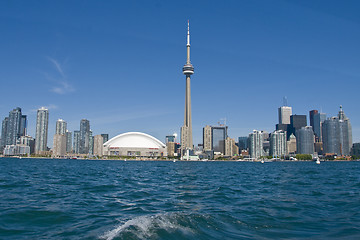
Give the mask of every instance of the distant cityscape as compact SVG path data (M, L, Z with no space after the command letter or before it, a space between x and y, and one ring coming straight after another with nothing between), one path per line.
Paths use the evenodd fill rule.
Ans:
M228 127L225 121L217 126L203 126L203 142L194 147L192 133L191 100L190 76L194 74L194 68L190 60L190 27L188 21L187 32L187 58L182 70L186 78L184 123L180 130L180 144L176 134L165 136L165 143L145 133L135 132L124 133L109 139L109 135L105 133L93 136L89 120L81 119L79 129L72 132L67 128L67 122L62 119L57 120L52 149L47 146L48 134L49 110L43 107L37 110L36 129L35 139L27 134L27 116L22 114L22 109L18 107L9 112L9 116L2 121L2 128L0 146L0 151L3 156L28 156L62 158L147 158L179 158L183 160L217 159L250 160L257 160L267 158L275 160L310 160L314 158L339 159L349 160L360 156L360 143L352 143L352 129L350 121L346 116L341 105L337 116L327 118L326 114L315 110L309 111L310 126L307 121L307 115L301 115L293 114L292 107L288 106L286 98L284 98L284 105L278 108L278 121L273 132L269 133L261 130L254 130L247 136L241 136L236 140L228 136Z
M284 105L278 108L278 115L279 121L275 126L275 130L270 133L260 130L254 130L247 136L241 136L236 140L228 136L228 127L225 122L214 126L207 125L203 127L203 142L193 148L191 155L196 156L200 159L235 159L254 160L263 158L284 159L293 159L300 154L333 159L351 159L351 156L360 156L360 143L352 143L352 129L350 121L341 105L337 116L327 117L326 113L315 110L309 111L310 126L305 115L292 114L292 107ZM182 149L176 134L165 136L165 145L153 148L151 152L147 151L143 152L140 148L149 148L145 145L135 148L127 146L119 155L119 150L122 146L114 147L105 143L109 141L109 135L105 133L93 136L89 120L81 118L79 129L72 132L67 128L67 122L62 119L57 119L52 150L47 146L48 138L48 132L49 110L43 107L37 110L36 129L35 139L27 134L27 116L22 114L22 109L18 107L9 112L9 116L3 118L0 145L1 153L5 156L37 156L61 158L83 157L87 158L120 157L154 157L158 158L165 157L172 158L181 156ZM143 141L141 137L138 141Z

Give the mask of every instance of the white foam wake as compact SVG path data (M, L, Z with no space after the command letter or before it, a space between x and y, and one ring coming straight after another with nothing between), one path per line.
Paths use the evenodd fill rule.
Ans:
M185 234L188 234L192 232L190 228L180 225L178 221L179 216L175 213L171 214L164 213L166 214L147 215L134 218L127 221L121 225L110 231L104 234L101 238L104 239L111 240L123 233L127 232L134 235L140 239L147 239L151 237L157 237L156 230L164 230L169 233L177 231L180 231Z

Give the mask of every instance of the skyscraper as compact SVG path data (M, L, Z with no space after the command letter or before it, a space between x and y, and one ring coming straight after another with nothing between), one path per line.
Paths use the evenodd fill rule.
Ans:
M213 151L217 153L225 154L225 141L228 136L227 135L227 126L208 126L208 125L203 128L203 150L206 151Z
M317 142L322 142L322 125L323 123L326 119L326 113L318 113L314 115L313 122L313 128L314 132Z
M279 108L278 107L279 120L279 124L290 124L290 117L292 114L292 108L288 106L283 106Z
M262 132L257 130L253 130L253 132L249 134L249 153L251 158L259 159L262 156L264 156L263 145L263 139Z
M296 130L296 135L297 149L297 153L302 154L313 154L314 152L314 134L311 126L305 126L300 129Z
M9 112L8 123L6 137L6 145L16 145L16 142L17 140L20 136L20 132L21 118L22 114L21 112L21 108L18 107Z
M90 136L90 124L89 120L85 119L82 119L80 123L80 134L79 153L82 154L88 154L89 152L90 142L89 144Z
M56 129L55 134L64 135L66 135L67 127L67 122L62 119L58 119L56 123Z
M66 131L66 152L68 153L72 152L72 132L67 130Z
M242 136L244 137L239 137L238 140L239 153L241 153L242 150L247 150L248 148L248 137L246 136Z
M189 23L188 21L187 42L187 59L186 63L183 68L183 74L186 75L186 86L185 107L184 120L184 124L181 128L181 141L182 155L184 152L184 150L189 149L193 149L192 127L191 108L191 95L190 80L190 76L194 73L194 69L190 61L190 38L189 27Z
M293 134L296 136L296 130L301 129L303 127L307 126L307 122L306 115L291 115L290 118L290 123L288 135L289 137L292 133Z
M0 150L2 151L6 144L7 133L8 127L9 118L7 117L6 116L2 122L2 128Z
M79 154L80 150L79 147L80 149L80 131L74 131L74 135L73 148L74 153Z
M21 115L20 123L20 127L19 136L26 136L27 132L27 116L25 115Z
M102 135L95 135L94 138L94 149L93 153L95 156L99 156L99 157L103 156L103 148L104 140Z
M35 148L35 153L37 154L41 154L41 152L47 151L47 144L48 130L49 110L43 107L39 109L38 108L37 114L36 129Z
M211 126L207 125L203 128L203 150L206 151L211 151L212 149L212 135Z
M314 117L317 113L318 115L318 110L313 110L309 111L309 113L310 125L313 129L314 132Z
M332 117L324 121L322 125L322 133L323 147L324 153L330 153L340 155L349 155L351 150L352 142L352 128L349 119L345 115L341 105L340 110L337 117Z
M279 131L274 131L270 136L270 155L274 157L279 157L284 155L287 154L287 139L286 132L285 132L281 130L277 130Z

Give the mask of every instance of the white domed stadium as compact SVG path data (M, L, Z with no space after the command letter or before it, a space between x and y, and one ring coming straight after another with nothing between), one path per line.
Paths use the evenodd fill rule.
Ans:
M166 150L166 146L159 140L154 137L144 133L138 132L128 132L116 136L104 143L104 154L110 156L128 156L151 157L155 157L166 156L167 154Z

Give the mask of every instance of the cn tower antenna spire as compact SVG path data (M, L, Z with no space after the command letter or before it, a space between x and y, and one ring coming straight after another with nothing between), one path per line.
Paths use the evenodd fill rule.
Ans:
M187 38L187 46L190 46L190 38L189 25L189 19L188 21L188 25Z

